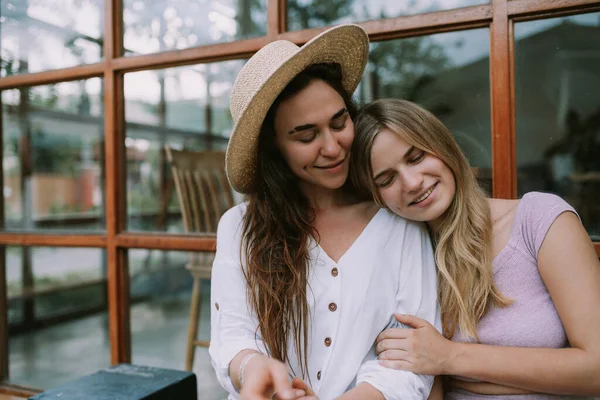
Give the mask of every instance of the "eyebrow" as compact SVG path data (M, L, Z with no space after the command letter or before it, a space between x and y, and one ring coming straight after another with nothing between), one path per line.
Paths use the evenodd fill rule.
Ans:
M307 124L303 125L297 126L288 132L288 134L292 134L297 132L314 128L317 125L313 124ZM348 110L346 108L342 108L342 109L335 113L330 119L330 120L334 120L345 114Z
M403 156L403 160L404 159L408 158L411 153L415 148L415 146L411 146L405 153ZM376 180L390 171L387 169L378 174L372 179L375 180Z

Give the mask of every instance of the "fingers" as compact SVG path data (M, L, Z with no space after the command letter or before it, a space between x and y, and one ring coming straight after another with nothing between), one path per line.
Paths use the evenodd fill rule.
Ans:
M386 351L393 350L401 350L405 351L408 350L408 344L406 339L384 339L376 344L375 351L377 355L378 355Z
M387 339L404 339L412 335L413 329L409 328L391 328L385 330L379 334L376 340L378 342Z
M284 364L276 361L270 360L273 361L269 363L269 372L271 376L274 390L282 400L292 400L296 398L295 391L290 382L288 377L288 373L287 369Z
M394 361L382 360L384 361L379 361L379 364L384 367L392 369L409 371L410 372L414 372L411 367L413 367L411 363L407 361Z
M288 377L287 369L283 363L269 358L260 368L248 370L247 377L243 384L240 396L242 400L270 400L273 393L276 392L279 400L294 400L298 397L296 394L300 396L306 394L301 390L297 392L293 389Z
M297 400L304 399L306 398L306 394L304 390L296 389L294 389L294 399ZM280 397L279 397L277 393L276 393L273 398L273 400L284 400Z
M303 390L305 391L307 396L316 396L316 394L309 385L308 385L301 379L297 377L295 377L292 382L292 387Z
M410 326L415 329L425 327L429 325L430 326L432 325L427 321L422 319L415 316L403 314L395 314L395 317L397 321L403 324Z
M386 350L378 355L378 359L382 361L408 361L408 354L406 351L402 350Z

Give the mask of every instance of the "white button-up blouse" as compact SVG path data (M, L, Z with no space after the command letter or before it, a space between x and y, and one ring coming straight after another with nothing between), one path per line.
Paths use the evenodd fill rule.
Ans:
M308 376L304 378L322 400L329 400L338 397L359 383L369 383L383 394L386 399L427 399L434 377L385 368L379 365L374 349L374 342L378 334L388 327L398 326L393 313L412 314L429 321L440 331L441 325L436 293L436 272L430 238L424 225L405 220L381 208L337 264L330 258L315 241L311 241L309 273L309 305L312 318L309 325ZM240 254L242 219L247 206L241 204L228 211L220 220L217 236L217 251L213 267L211 289L211 339L209 351L219 382L230 394L229 399L239 398L229 376L229 364L236 354L245 349L251 349L267 353L259 331L256 316L247 303L246 286ZM294 350L296 346L290 346L290 375L301 375L300 363Z

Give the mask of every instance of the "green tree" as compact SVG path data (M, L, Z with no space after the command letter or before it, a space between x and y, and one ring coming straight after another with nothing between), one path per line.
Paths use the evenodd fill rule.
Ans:
M324 1L314 0L309 2L301 0L288 0L288 24L290 30L298 30L334 24L341 19L352 15L353 4L354 0L334 0Z

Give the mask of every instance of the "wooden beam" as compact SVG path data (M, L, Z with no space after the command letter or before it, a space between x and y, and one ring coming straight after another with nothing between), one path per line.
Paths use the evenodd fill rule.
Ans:
M0 383L9 379L10 366L9 365L9 343L8 306L7 290L6 271L6 250L4 246L0 246L0 310L2 310L0 313Z
M511 38L507 10L507 0L494 0L493 5L494 18L490 28L490 58L492 134L492 176L493 196L501 198L516 198L516 187L515 160L513 154L513 148L515 144L513 125L513 108L510 45Z
M5 246L0 246L0 383L8 379L10 370L9 365L9 342L8 319L8 306L6 272L6 251ZM4 126L3 122L4 114L4 109L2 105L2 99L0 95L0 154L4 155ZM3 194L0 198L0 231L4 231L5 227L5 199ZM4 188L4 163L0 162L0 188Z
M12 395L21 397L28 398L37 394L41 392L42 390L34 388L27 387L19 385L9 384L2 384L0 387L0 393Z
M600 1L596 0L546 0L542 1L538 0L510 0L508 3L508 15L516 20L537 18L544 17L561 16L585 12L596 11L600 10Z
M371 40L387 40L405 37L439 33L458 30L485 27L489 25L492 19L492 8L489 4L449 10L406 16L361 22L357 23L367 31ZM313 37L329 28L329 27L314 28L298 31L285 32L278 38L292 41L299 45L305 43Z
M111 66L115 71L128 72L151 69L160 69L192 64L214 62L249 57L269 42L267 37L256 38L238 41L184 49L152 54L117 58L111 62Z
M126 248L134 248L155 249L166 250L189 251L205 251L214 252L216 249L216 237L213 235L167 235L163 233L152 234L120 233L117 238L117 243L119 247Z
M287 30L287 4L286 0L267 0L267 37L269 41L277 40L281 34Z
M107 279L110 343L112 364L130 362L131 358L129 284L128 265L126 252L118 248L116 241L117 234L126 228L125 180L126 168L124 152L124 118L123 75L113 68L113 61L121 54L122 18L122 5L120 0L106 0L105 5L105 44L104 54L106 61L106 67L104 73L105 149L106 201Z
M94 77L101 77L105 67L105 63L97 63L47 71L36 73L28 73L0 78L0 90L6 90L20 87L45 85L54 83L86 79Z
M9 246L33 246L56 247L82 247L101 248L106 246L106 238L104 235L84 234L52 234L30 233L0 232L0 245Z

